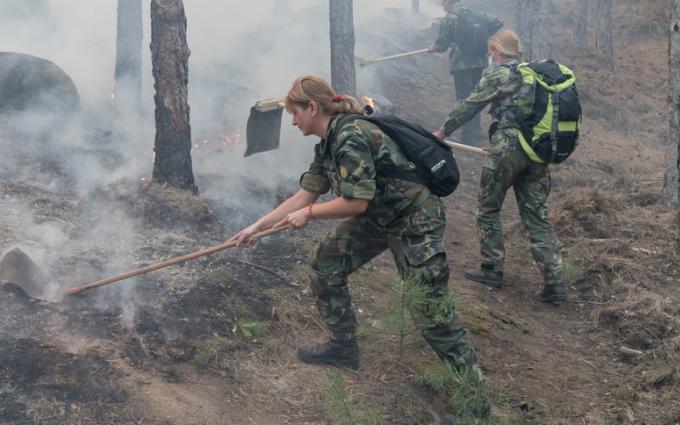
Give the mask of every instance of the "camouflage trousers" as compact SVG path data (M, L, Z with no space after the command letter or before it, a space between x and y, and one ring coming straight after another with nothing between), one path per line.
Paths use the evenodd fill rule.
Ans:
M530 241L533 258L542 270L547 286L563 281L563 268L561 255L555 233L548 219L547 199L551 183L548 165L531 161L522 148L517 137L517 129L501 129L492 134L490 154L484 161L480 182L477 219L480 237L481 257L481 267L488 270L502 271L505 257L500 213L508 188L513 187L522 223Z
M318 312L336 341L354 339L357 320L351 305L351 298L347 283L348 275L387 249L391 250L401 278L426 287L427 301L410 313L428 343L441 358L457 369L468 367L478 367L474 351L467 341L465 328L456 322L452 303L446 302L449 296L448 287L449 271L442 239L446 221L443 204L438 197L430 194L420 206L388 226L381 226L366 216L358 216L343 222L323 238L311 258L311 287L317 299Z

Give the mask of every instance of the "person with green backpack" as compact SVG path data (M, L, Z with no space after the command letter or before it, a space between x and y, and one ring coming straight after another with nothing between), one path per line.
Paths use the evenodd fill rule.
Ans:
M478 114L487 105L491 104L490 114L493 120L489 130L490 147L488 156L484 159L480 182L477 221L480 236L481 262L480 270L465 271L466 278L499 290L503 286L504 248L500 213L508 188L513 187L523 225L529 237L533 257L543 272L545 286L536 296L542 302L558 304L568 301L563 274L563 263L555 233L548 219L547 200L551 185L549 164L565 160L577 144L580 112L573 74L569 69L552 61L545 61L529 64L521 64L522 48L520 40L514 32L503 29L488 39L489 66L484 72L480 81L467 98L457 102L441 128L433 134L442 139Z
M442 53L450 49L449 58L449 72L453 76L456 100L462 100L468 96L481 77L483 70L487 65L486 43L489 37L501 28L503 24L498 17L480 10L466 7L460 4L460 0L442 0L441 3L447 15L440 21L438 36L430 48L430 52ZM480 120L478 116L462 127L461 142L473 146L481 146L483 139Z

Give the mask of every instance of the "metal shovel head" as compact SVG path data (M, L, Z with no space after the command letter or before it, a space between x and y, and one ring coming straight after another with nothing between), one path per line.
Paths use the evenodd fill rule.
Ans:
M12 284L20 289L28 296L35 299L54 302L60 301L62 297L60 289L56 284L49 282L47 276L39 266L34 263L30 257L19 248L13 248L4 255L0 260L0 284Z
M252 106L247 124L246 138L247 148L245 154L246 157L256 153L277 149L279 146L283 109L279 108L273 110L262 112Z

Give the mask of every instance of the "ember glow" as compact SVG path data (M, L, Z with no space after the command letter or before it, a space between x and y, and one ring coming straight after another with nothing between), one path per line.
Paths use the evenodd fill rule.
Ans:
M213 141L206 138L198 142L193 145L194 149L208 150L206 149L219 150L225 148L229 149L241 144L241 136L238 132L233 134L230 134L217 138Z

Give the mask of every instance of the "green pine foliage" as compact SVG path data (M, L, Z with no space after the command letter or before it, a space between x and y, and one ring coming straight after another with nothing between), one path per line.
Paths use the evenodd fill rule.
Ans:
M339 371L333 371L327 375L323 387L323 393L328 407L329 413L335 425L379 425L383 424L382 415L379 409L368 402L366 398L346 387Z
M420 382L438 393L443 393L447 395L449 407L455 412L460 411L472 412L480 417L485 415L489 407L487 399L487 395L488 391L484 380L480 380L478 371L468 368L462 371L457 371L447 364L442 363L425 369L420 377Z

